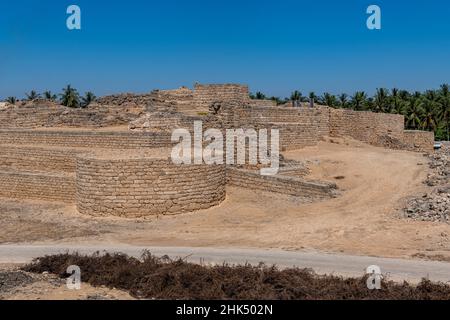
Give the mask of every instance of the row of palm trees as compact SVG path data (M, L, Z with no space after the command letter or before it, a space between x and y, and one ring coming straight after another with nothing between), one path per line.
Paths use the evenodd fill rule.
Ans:
M448 84L442 84L438 90L428 90L424 92L416 92L412 93L405 90L394 89L390 90L383 88L377 89L375 96L369 96L363 91L358 91L350 96L344 93L339 95L334 95L327 92L320 96L311 91L306 97L299 91L294 91L289 98L281 99L277 97L268 97L259 91L251 97L257 99L271 99L280 104L291 102L309 102L311 101L334 108L342 108L351 109L359 111L369 111L383 113L401 114L405 116L405 124L408 129L434 131L437 139L450 141L450 92Z
M73 108L84 108L96 100L96 96L91 92L86 92L83 97L80 96L77 90L70 85L68 85L64 88L62 93L58 95L54 94L50 91L46 91L40 94L33 90L26 94L26 100L33 101L39 99L43 99L51 101L58 102L65 106ZM8 97L6 101L12 104L16 104L19 100L15 97ZM60 98L58 101L58 97Z

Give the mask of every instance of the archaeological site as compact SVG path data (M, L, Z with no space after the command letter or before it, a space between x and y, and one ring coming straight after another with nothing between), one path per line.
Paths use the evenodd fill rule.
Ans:
M315 146L326 138L347 137L375 146L422 152L433 152L434 133L419 131L404 131L404 116L387 114L336 109L320 106L276 106L271 100L251 100L247 86L234 84L216 85L196 85L193 91L184 87L174 90L157 90L145 95L123 94L104 97L83 109L71 109L43 100L31 101L18 106L5 105L0 112L0 139L2 151L0 155L0 197L64 202L74 204L80 214L91 216L139 217L177 214L205 209L219 205L225 200L228 186L294 196L312 202L339 196L340 191L334 182L305 179L307 169L302 162L282 156L284 152ZM170 161L171 135L176 128L192 128L194 121L202 121L204 128L231 129L235 128L278 129L280 133L281 162L278 175L262 176L253 166L220 164L175 165Z
M270 100L252 98L248 86L236 84L195 84L193 89L155 90L145 94L120 94L101 97L82 108L69 108L52 101L39 98L0 104L0 182L1 260L21 262L21 256L41 256L73 250L90 253L102 250L114 250L137 256L150 247L154 254L177 256L192 252L186 259L195 263L197 258L219 254L215 261L250 261L255 265L264 258L278 265L303 263L301 256L312 254L314 265L322 259L331 259L319 273L334 273L334 259L344 259L353 271L345 275L359 275L371 256L398 259L432 260L437 263L450 260L450 184L449 145L443 142L436 151L434 132L405 129L404 115L335 108L309 102L280 104ZM7 290L9 297L42 297L42 291ZM400 270L394 280L421 280ZM55 296L71 298L76 297L67 290ZM47 275L38 275L44 287L48 286ZM113 291L107 294L128 299L128 295ZM214 162L207 160L208 151L216 157ZM180 162L173 157L182 154L184 161ZM177 147L188 145L180 154ZM434 280L440 280L438 268ZM263 170L276 168L268 174ZM310 266L305 259L304 267Z

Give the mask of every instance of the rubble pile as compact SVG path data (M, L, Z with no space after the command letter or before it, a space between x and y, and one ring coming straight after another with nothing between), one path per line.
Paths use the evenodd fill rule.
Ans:
M429 186L434 187L430 192L425 194L421 197L410 200L405 211L405 216L412 219L422 221L435 221L450 223L450 151L445 149L429 156L430 160L429 165L432 171L424 182Z
M381 146L389 149L398 150L405 150L414 151L414 147L406 144L401 141L398 139L389 135L381 135L376 142L375 145Z

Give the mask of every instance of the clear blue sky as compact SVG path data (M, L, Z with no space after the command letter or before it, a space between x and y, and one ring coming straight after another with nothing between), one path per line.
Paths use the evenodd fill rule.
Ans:
M419 1L396 0L294 1L278 0L177 1L169 0L159 1L53 0L0 1L0 99L9 96L22 96L31 89L59 91L69 82L82 93L91 89L97 96L117 92L146 92L156 88L174 88L183 85L192 86L194 82L209 83L247 83L252 91L262 91L270 95L287 96L294 90L337 93L364 90L372 94L376 87L397 87L412 90L435 88L450 80L450 1L438 0ZM366 28L366 8L371 4L378 4L382 10L382 31L371 31ZM82 11L82 31L69 31L66 27L66 9L71 4L78 4Z

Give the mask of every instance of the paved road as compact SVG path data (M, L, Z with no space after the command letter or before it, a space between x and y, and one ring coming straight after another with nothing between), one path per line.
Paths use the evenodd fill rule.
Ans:
M399 281L407 280L414 283L425 277L435 281L450 282L450 263L426 261L383 258L310 252L252 249L241 249L229 248L225 249L213 248L161 247L111 246L30 246L6 245L0 247L0 263L29 263L33 258L51 254L76 251L83 254L89 254L97 251L120 252L139 258L145 248L157 256L167 255L173 258L181 257L191 262L200 263L223 264L221 263L238 264L247 263L256 264L263 262L269 265L276 265L282 268L295 266L302 268L311 268L320 274L331 274L349 277L358 277L364 274L367 267L373 265L379 266L383 274L392 280Z

